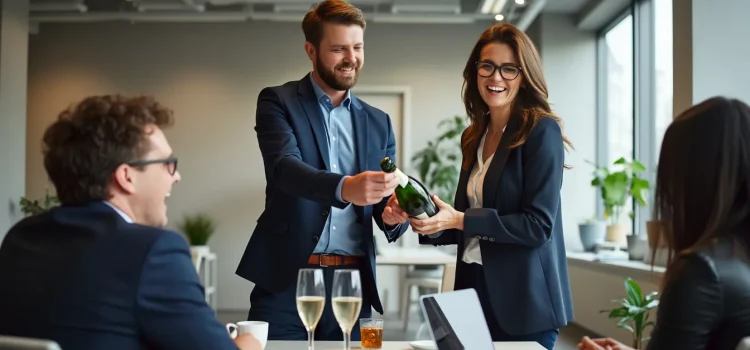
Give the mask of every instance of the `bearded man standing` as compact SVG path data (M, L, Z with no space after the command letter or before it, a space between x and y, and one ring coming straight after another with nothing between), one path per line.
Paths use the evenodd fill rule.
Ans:
M378 163L385 156L395 159L396 142L390 118L386 113L365 103L351 93L364 62L363 38L365 21L361 11L344 0L323 2L312 8L303 19L302 26L306 40L304 47L313 67L312 71L300 80L262 89L258 97L255 128L264 165L267 184L265 206L236 271L238 275L254 283L248 320L269 321L269 340L305 340L308 336L296 309L296 282L299 268L323 268L326 287L326 304L315 333L316 340L342 340L342 331L334 317L330 303L334 271L338 269L356 269L360 271L362 290L362 305L360 317L370 317L372 308L382 314L383 310L376 287L373 218L390 243L396 241L408 227L406 215L398 209L393 192L398 183L394 175L382 172ZM358 321L352 332L352 341L359 340Z

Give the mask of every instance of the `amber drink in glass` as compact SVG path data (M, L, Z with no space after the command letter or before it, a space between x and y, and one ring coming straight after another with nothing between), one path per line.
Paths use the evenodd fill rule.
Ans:
M360 320L361 348L364 350L373 350L382 348L383 334L383 325L384 321L381 319L364 318Z

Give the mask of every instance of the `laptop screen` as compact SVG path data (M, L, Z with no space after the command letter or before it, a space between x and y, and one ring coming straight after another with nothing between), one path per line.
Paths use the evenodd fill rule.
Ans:
M430 328L432 337L436 344L438 350L492 350L494 347L478 297L474 289L465 289L456 291L422 296L420 305Z

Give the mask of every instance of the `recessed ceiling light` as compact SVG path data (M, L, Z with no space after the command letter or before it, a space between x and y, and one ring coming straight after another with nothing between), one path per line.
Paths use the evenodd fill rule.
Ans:
M525 2L525 0L515 0L515 3L521 5L523 5Z
M495 16L495 20L497 21L501 21L505 18L504 17L502 14L498 14Z

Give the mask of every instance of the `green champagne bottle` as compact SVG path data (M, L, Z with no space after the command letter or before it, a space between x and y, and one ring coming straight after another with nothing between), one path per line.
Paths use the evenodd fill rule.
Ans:
M417 180L405 174L397 168L391 158L386 156L381 160L380 165L382 170L387 173L395 173L399 183L395 190L395 194L397 198L400 207L406 212L409 217L420 219L425 219L433 216L438 213L438 208L432 199L431 196L424 186Z

